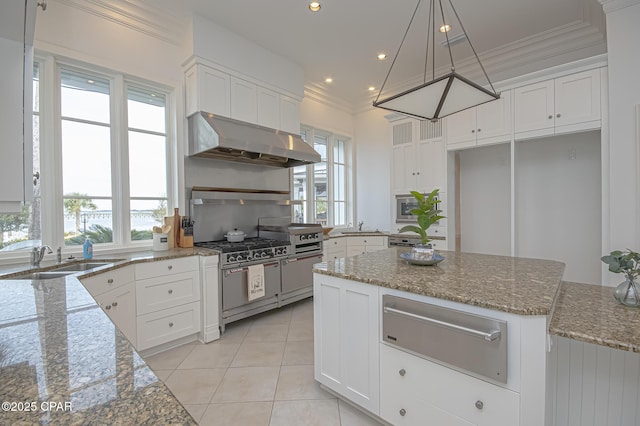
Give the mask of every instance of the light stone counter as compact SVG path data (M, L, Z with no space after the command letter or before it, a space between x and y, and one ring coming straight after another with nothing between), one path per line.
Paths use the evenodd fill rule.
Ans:
M411 265L398 257L400 253L410 251L410 248L390 248L388 249L316 264L313 272L409 292L520 315L551 315L564 270L564 264L555 261L442 251L445 260L436 266L419 266Z
M0 270L0 401L15 402L14 411L0 410L0 424L61 424L65 425L106 424L154 424L191 425L196 423L186 410L146 364L123 334L116 327L78 280L78 276L88 276L96 273L77 274L51 280L9 280L5 278L30 268L23 265ZM217 255L217 252L203 249L176 249L163 252L141 252L110 257L121 260L112 267L100 268L100 272L130 264L194 255ZM44 265L39 270L50 270L54 265ZM25 401L31 405L25 409ZM97 257L92 260L107 260Z

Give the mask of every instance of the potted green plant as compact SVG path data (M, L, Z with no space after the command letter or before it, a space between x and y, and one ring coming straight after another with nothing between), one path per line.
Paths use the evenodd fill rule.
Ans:
M401 228L399 232L414 232L420 235L422 245L426 245L430 241L427 234L429 227L441 219L446 217L441 215L442 211L443 210L437 209L439 189L435 189L426 195L416 191L411 191L411 195L418 201L418 206L410 211L412 215L417 216L417 225L408 225Z
M608 265L609 272L617 273L621 273L625 275L625 281L618 285L614 293L614 297L618 302L628 306L640 306L640 290L638 287L638 277L640 274L640 254L629 249L623 251L617 250L613 251L608 255L601 257L601 260Z

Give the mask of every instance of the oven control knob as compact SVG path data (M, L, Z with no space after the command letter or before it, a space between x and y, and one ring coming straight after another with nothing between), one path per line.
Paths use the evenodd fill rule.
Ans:
M234 256L230 256L227 258L228 262L233 262L237 259Z
M268 256L266 252L262 252L260 256L262 258L264 258Z
M253 256L250 254L248 254L246 260L247 260L249 261L253 259Z
M236 260L238 261L242 261L243 259L242 255L237 255L237 256Z

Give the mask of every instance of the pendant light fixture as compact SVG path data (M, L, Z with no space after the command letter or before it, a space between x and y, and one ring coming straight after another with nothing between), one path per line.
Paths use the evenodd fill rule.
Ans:
M451 0L424 0L429 3L423 82L414 88L402 92L379 100L381 95L416 16L422 0L418 0L417 4L398 50L377 96L372 106L409 115L421 119L436 120L459 111L473 107L499 98L472 44L456 11ZM451 7L452 15L463 32L459 38L466 39L492 90L489 90L457 73L455 67L451 50L452 39L448 33L450 29L456 27L456 22L446 22L443 6L443 1ZM436 31L443 33L446 39L442 43L448 50L450 65L450 71L440 76L435 75L436 70L435 43ZM428 67L429 58L431 61L431 72L429 76ZM437 25L436 20L441 21Z

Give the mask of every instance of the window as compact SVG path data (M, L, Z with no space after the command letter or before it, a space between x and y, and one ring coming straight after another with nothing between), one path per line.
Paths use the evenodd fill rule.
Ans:
M120 74L69 63L58 63L56 58L49 56L36 59L33 81L34 93L33 121L34 153L34 183L34 202L19 215L0 215L0 256L43 244L77 251L88 236L94 244L112 247L128 246L137 240L148 240L140 245L150 244L153 226L161 225L171 201L169 197L173 183L169 134L168 105L171 93L168 88ZM41 180L45 191L40 192ZM44 116L55 119L40 120Z
M319 223L325 226L347 226L353 215L348 206L353 204L347 202L351 193L350 156L350 139L312 128L302 128L301 137L308 143L321 155L321 161L312 165L295 167L292 174L293 199L299 201L293 206L295 222Z

